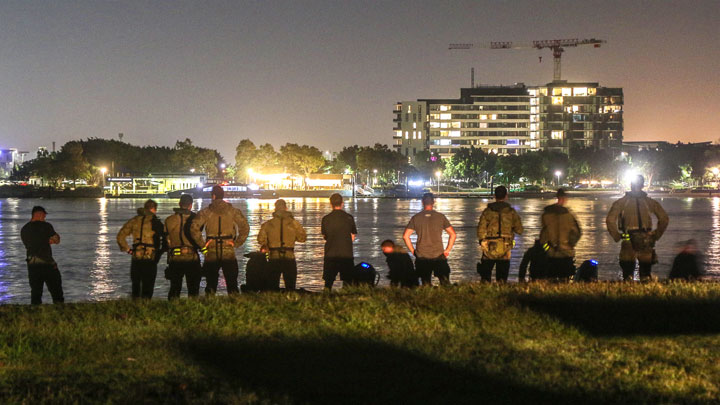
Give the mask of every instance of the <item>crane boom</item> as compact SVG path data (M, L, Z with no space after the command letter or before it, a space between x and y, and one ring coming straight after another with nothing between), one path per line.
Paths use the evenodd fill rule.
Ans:
M593 38L589 39L577 39L540 40L527 42L500 41L480 43L454 43L449 45L449 50L467 50L475 48L482 49L543 49L547 48L553 50L554 64L554 81L559 81L561 77L561 57L565 47L574 47L586 45L592 45L595 47L599 47L607 41Z

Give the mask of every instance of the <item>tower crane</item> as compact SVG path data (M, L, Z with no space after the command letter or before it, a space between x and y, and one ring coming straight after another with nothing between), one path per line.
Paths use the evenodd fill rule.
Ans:
M607 41L593 38L590 39L569 39L541 40L529 42L514 42L510 41L506 42L472 43L456 43L448 45L450 50L467 50L475 48L480 49L543 49L547 48L552 50L554 59L554 70L553 81L561 81L561 57L566 47L574 47L586 45L591 45L596 48Z

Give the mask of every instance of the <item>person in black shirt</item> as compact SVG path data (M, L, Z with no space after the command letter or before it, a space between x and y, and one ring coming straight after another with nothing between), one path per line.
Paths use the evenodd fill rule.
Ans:
M54 303L64 303L61 275L53 258L51 244L60 244L60 238L51 224L45 221L47 213L43 207L35 206L32 210L31 220L21 230L21 238L27 251L27 258L29 281L31 289L31 304L41 304L44 285L46 284Z
M534 245L527 250L524 254L521 261L518 278L519 282L526 282L526 275L529 265L529 276L530 280L535 281L546 279L547 275L548 257L539 239L536 239Z
M323 277L326 289L331 289L338 274L343 282L352 281L347 280L354 268L353 246L352 246L357 234L357 229L355 223L354 218L343 210L343 199L340 194L336 193L329 198L333 209L331 213L323 217L321 227L321 232L325 240L323 271Z
M398 246L391 240L386 240L381 243L381 248L385 256L389 271L388 277L393 287L401 286L411 288L419 285L419 278L415 270L412 259L407 251Z
M689 240L679 245L679 254L675 257L669 276L669 280L677 280L694 281L699 279L703 276L703 271L699 255L696 241L692 239Z

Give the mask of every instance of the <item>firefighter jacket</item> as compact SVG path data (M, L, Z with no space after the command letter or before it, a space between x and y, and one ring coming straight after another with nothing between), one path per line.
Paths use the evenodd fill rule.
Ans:
M575 256L575 247L581 236L581 230L576 218L567 208L558 204L553 204L545 208L541 218L541 223L542 227L540 235L540 243L546 248L549 258L566 258Z
M623 197L613 203L606 219L606 225L609 233L616 242L620 241L623 233L642 232L652 232L653 223L650 215L654 215L657 219L657 226L653 234L654 241L659 240L667 228L669 221L668 215L659 203L651 198L643 191L629 192Z
M133 260L149 260L158 262L162 254L167 248L167 243L162 222L151 212L140 207L137 211L138 215L126 222L120 230L117 236L117 243L122 251L127 251L132 249ZM132 246L128 245L127 240L128 236L132 236Z
M234 208L231 204L219 199L211 201L209 206L201 210L193 220L190 227L191 237L198 245L206 248L205 261L235 260L235 249L244 243L249 233L249 225L243 213L238 209ZM203 228L205 233L203 238Z
M292 213L284 210L279 211L274 211L272 219L262 224L257 240L261 246L266 246L270 249L269 256L270 260L279 259L294 259L294 248L296 241L301 243L306 241L306 232L299 222L293 218Z

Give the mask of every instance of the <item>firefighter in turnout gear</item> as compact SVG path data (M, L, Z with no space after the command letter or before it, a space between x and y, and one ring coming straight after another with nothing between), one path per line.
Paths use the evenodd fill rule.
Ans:
M191 224L191 237L202 249L205 259L203 266L203 273L206 278L206 294L215 294L218 284L219 270L222 269L226 283L228 295L239 293L238 282L238 263L235 253L235 249L241 246L245 241L249 233L249 225L242 212L223 200L225 191L219 186L213 186L211 193L212 201L209 206L201 210ZM205 233L203 238L203 228Z
M192 222L197 215L191 211L193 200L191 195L185 194L180 197L179 208L174 208L174 214L169 216L165 220L165 228L168 245L168 252L167 257L168 265L165 276L170 282L170 287L167 299L179 298L181 292L183 277L185 277L189 297L195 297L199 295L199 289L201 278L201 266L198 252L200 248L190 236L190 229Z
M287 211L287 205L284 199L280 199L275 202L275 211L272 219L262 224L257 239L261 246L267 246L269 249L269 267L273 273L274 285L279 286L280 276L282 276L286 290L294 290L296 286L297 272L297 266L294 253L294 247L296 242L302 243L306 241L306 232L299 222L293 218L292 212Z
M620 260L624 280L632 280L637 260L639 264L639 275L641 280L648 280L651 276L651 266L657 262L654 246L666 230L669 223L669 216L658 202L648 197L642 189L644 185L644 178L636 175L631 184L631 191L626 193L625 196L613 203L606 219L607 230L616 242L621 241ZM657 222L656 229L652 230L653 224L651 215L655 215Z
M142 208L137 209L137 215L124 224L117 236L117 242L121 250L132 256L131 267L132 298L152 298L157 272L157 264L166 248L167 244L164 227L161 221L156 217L157 203L152 200L147 200ZM131 235L133 241L132 246L128 245L127 240Z
M508 193L506 187L498 186L494 191L496 201L488 205L481 215L477 228L477 236L483 253L481 262L477 264L477 270L483 282L490 282L493 268L496 267L496 282L506 282L509 272L511 251L514 246L514 234L522 235L523 231L521 220L517 212L506 202Z
M567 281L575 274L574 258L575 254L575 247L581 236L581 230L576 218L569 209L565 207L568 199L567 194L563 189L558 189L557 194L557 203L546 207L541 217L542 228L539 239L548 256L548 279Z

